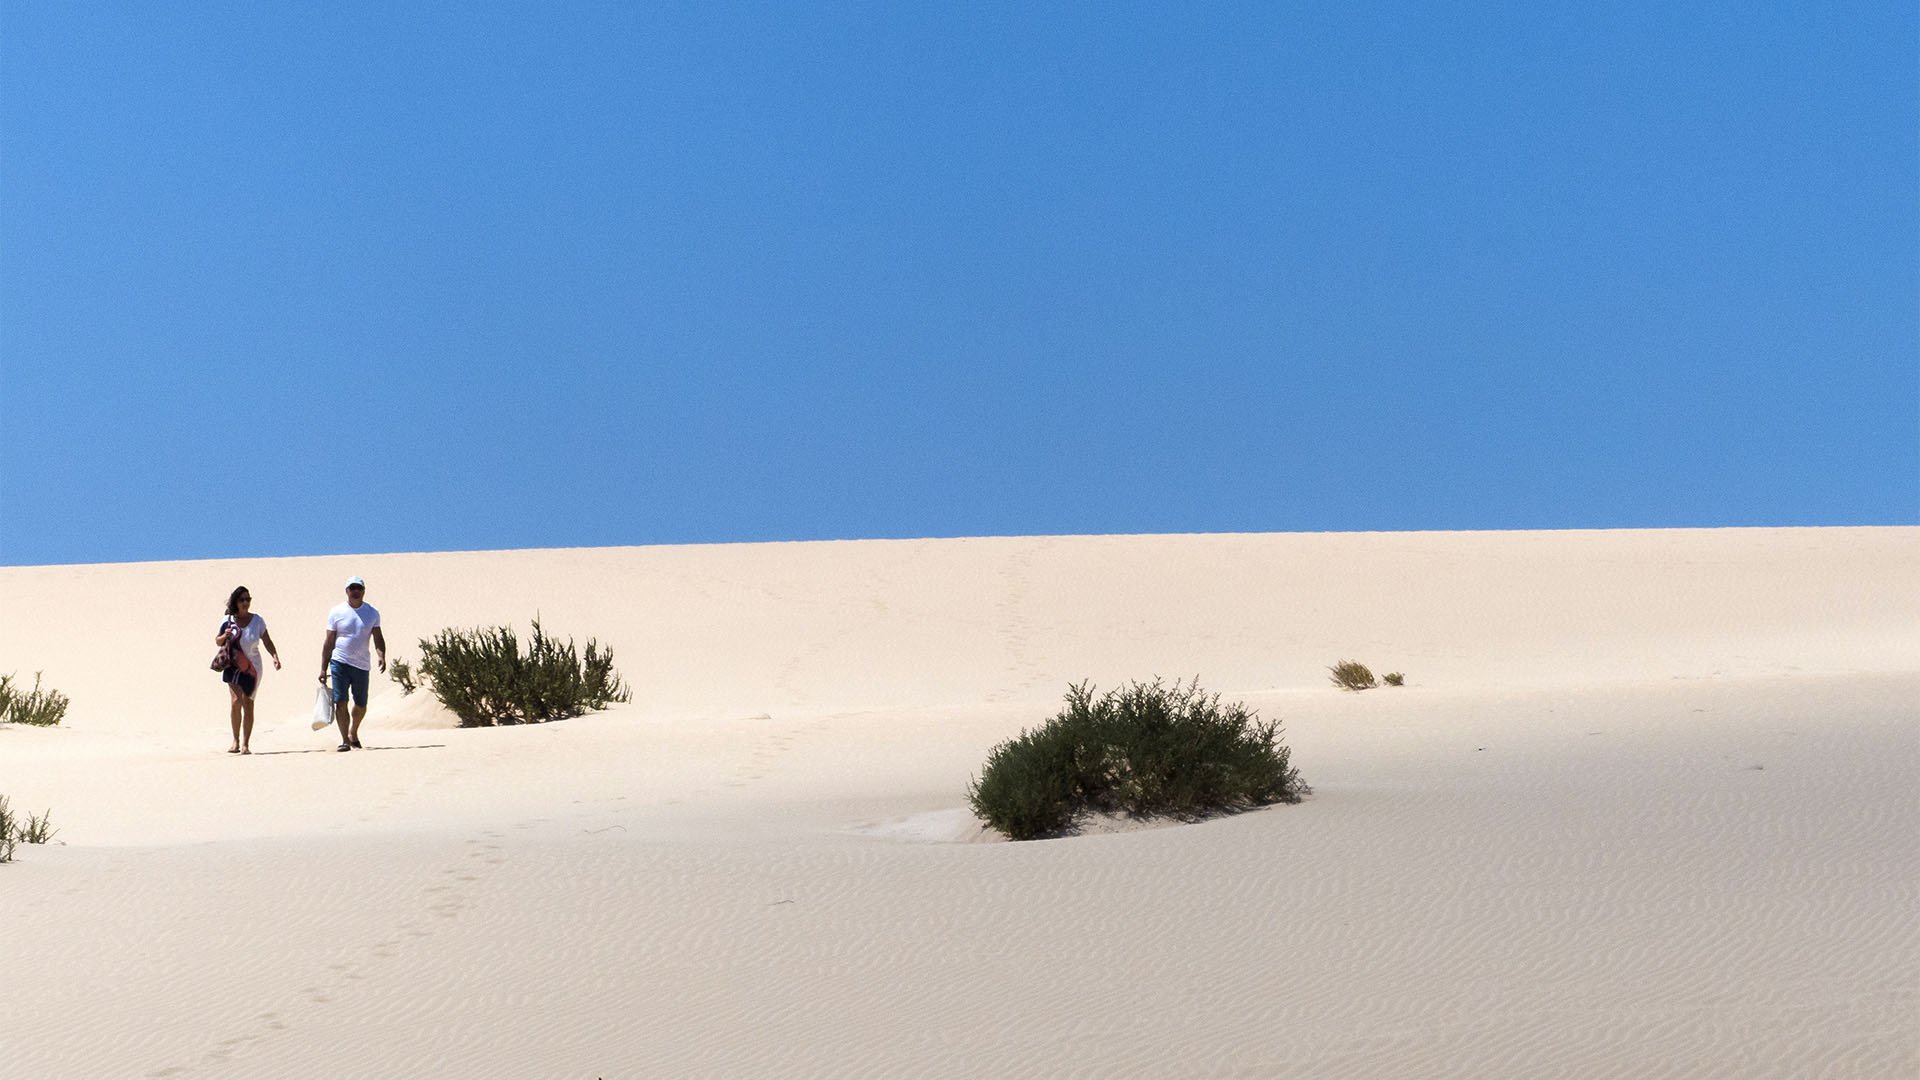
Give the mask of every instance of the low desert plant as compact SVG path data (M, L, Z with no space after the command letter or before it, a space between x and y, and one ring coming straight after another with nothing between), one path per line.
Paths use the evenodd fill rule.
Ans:
M15 685L12 675L0 676L0 722L14 722L37 726L50 726L58 724L63 719L70 702L67 696L51 689L42 689L41 673L36 673L33 689L29 692Z
M1116 813L1138 818L1168 816L1186 820L1263 805L1298 802L1309 790L1289 763L1290 750L1278 741L1279 724L1261 721L1241 704L1221 705L1218 694L1204 694L1195 683L1167 686L1157 679L1151 683L1135 683L1096 697L1087 683L1069 688L1064 709L1046 724L993 747L980 777L969 785L969 802L982 821L1017 841L1065 834L1086 813Z
M1382 677L1385 685L1398 687L1404 685L1405 677L1403 673L1397 672L1391 672L1386 674Z
M407 661L400 659L395 659L389 666L390 678L400 686L403 696L410 695L420 688L420 683L418 675Z
M0 795L0 863L10 861L19 843L42 844L49 842L56 832L50 826L50 812L38 815L28 813L23 822L12 810L6 797Z
M1378 683L1374 675L1366 665L1353 660L1343 660L1328 669L1331 674L1331 681L1340 688L1357 691L1376 687Z
M420 639L421 659L418 673L408 672L417 685L425 685L467 727L535 723L575 716L629 700L631 695L613 669L611 653L590 639L582 657L570 639L563 643L545 634L537 617L532 623L532 637L524 654L515 633L508 627L442 630L433 640Z
M15 837L20 843L46 844L57 831L50 828L50 811L41 815L27 814L25 821L15 826Z
M968 797L975 814L989 826L1018 841L1060 835L1070 830L1088 803L1083 790L1082 762L1095 749L1088 745L1090 733L1078 729L1066 712L1051 722L992 748L980 777L969 785Z

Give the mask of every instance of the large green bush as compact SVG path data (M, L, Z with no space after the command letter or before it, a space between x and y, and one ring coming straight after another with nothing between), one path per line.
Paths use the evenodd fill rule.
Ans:
M1019 841L1067 834L1086 813L1116 813L1136 817L1169 816L1185 820L1264 805L1296 802L1310 790L1289 763L1290 751L1279 740L1279 724L1264 722L1239 703L1222 706L1218 694L1204 694L1195 683L1166 685L1158 681L1135 683L1096 697L1087 683L1069 688L1064 709L1047 723L993 748L980 777L968 786L971 808L988 825Z
M525 653L511 628L444 629L432 640L420 640L421 660L417 671L409 672L410 680L429 687L438 699L458 717L462 727L535 723L575 716L630 700L630 694L613 669L611 652L589 639L583 656L577 653L572 640L561 642L545 634L537 618Z
M40 673L36 673L33 689L27 692L14 684L12 675L0 676L0 722L14 722L38 726L50 726L58 724L63 719L69 704L69 697L54 690L42 688Z

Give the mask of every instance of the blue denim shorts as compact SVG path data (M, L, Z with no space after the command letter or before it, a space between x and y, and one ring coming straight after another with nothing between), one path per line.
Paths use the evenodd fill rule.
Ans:
M332 701L336 704L347 702L350 690L355 707L366 708L370 685L370 672L336 660L330 660L329 665Z

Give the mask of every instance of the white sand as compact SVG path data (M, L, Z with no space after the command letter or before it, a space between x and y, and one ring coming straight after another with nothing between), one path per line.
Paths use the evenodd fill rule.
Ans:
M997 539L542 551L0 569L0 672L44 673L74 704L58 729L0 726L0 790L20 809L50 809L59 837L0 868L0 1077L51 1077L1910 1077L1920 1073L1920 528ZM965 787L993 744L1052 715L1068 683L1187 676L1280 720L1314 798L1212 822L1013 845L984 836L965 810ZM636 700L603 714L523 729L458 730L434 701L377 678L363 753L305 725L325 614L349 574L365 575L399 657L440 627L528 622L611 646ZM226 594L249 585L287 663L264 684L252 758L228 756L225 690L205 665ZM1409 674L1405 689L1336 692L1324 668L1345 657Z

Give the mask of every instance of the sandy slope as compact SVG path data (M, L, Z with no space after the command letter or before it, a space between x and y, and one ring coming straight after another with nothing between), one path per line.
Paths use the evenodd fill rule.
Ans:
M0 727L0 795L53 814L61 839L0 868L1 1076L1913 1076L1920 1052L1920 529L1789 530L1044 538L545 551L0 569L0 672L37 670L75 699L68 723L51 731ZM1195 825L1018 844L992 842L964 813L964 786L993 743L1049 716L1067 683L1187 675L1280 719L1315 796L1306 803ZM342 755L303 724L326 610L354 573L366 576L399 656L440 626L527 621L612 646L636 700L608 713L535 728L458 731L435 703L378 680L366 752ZM288 663L263 689L253 758L225 755L224 689L204 667L221 602L235 584L248 584ZM1345 695L1326 685L1324 666L1346 656L1409 673L1408 688Z

